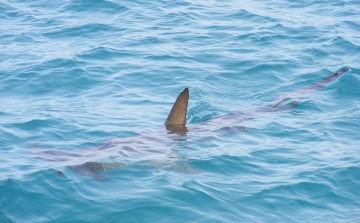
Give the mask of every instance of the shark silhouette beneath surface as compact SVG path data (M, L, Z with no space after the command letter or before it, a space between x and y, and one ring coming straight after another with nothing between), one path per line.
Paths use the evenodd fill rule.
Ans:
M189 95L189 89L185 88L178 96L171 110L165 123L165 127L151 133L116 139L97 147L93 148L75 151L67 151L32 148L31 153L43 159L57 163L77 173L88 176L95 180L104 180L104 177L98 172L115 170L135 162L140 165L151 165L157 167L169 167L168 164L181 160L177 157L177 153L169 146L174 142L181 145L190 133L206 132L213 126L221 126L231 123L223 128L238 128L238 123L257 118L265 113L275 112L290 108L296 107L299 100L309 94L322 88L328 83L351 69L346 68L334 73L322 80L293 92L280 96L272 102L252 112L246 113L240 111L216 117L195 125L185 125ZM176 164L175 169L181 171L192 171L191 167ZM64 175L62 171L56 171L60 175Z

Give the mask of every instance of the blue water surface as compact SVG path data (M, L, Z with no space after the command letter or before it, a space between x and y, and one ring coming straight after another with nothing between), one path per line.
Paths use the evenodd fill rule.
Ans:
M4 0L0 5L0 222L360 222L360 4L358 0L308 1L303 0L243 1L135 0L131 1L97 0L29 1ZM163 124L178 93L186 86L190 89L190 98L187 117L189 131L186 135L167 134ZM250 120L242 122L240 113L218 122L203 122L238 110L251 115L257 108L285 97L287 92L296 97L297 107L292 106L255 116ZM342 68L352 69L315 92L291 93L323 79Z

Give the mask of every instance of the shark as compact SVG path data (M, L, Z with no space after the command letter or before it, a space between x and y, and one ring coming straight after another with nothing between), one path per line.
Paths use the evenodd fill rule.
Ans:
M185 145L191 136L195 135L201 132L205 133L213 130L218 131L222 129L233 131L244 131L243 127L239 127L239 123L258 118L267 113L271 113L293 108L297 107L300 100L310 93L320 90L327 84L350 70L350 68L345 68L333 73L319 81L292 92L278 96L276 99L250 112L238 111L212 118L196 124L186 124L189 96L189 88L185 88L180 92L173 105L163 126L156 131L123 138L117 138L93 148L81 149L74 151L66 151L33 147L31 153L37 157L58 164L54 171L61 176L65 176L64 171L56 169L66 168L76 173L87 176L94 180L101 181L106 180L101 172L113 171L123 167L126 167L135 163L139 166L151 166L167 168L173 163L181 161L175 148L173 147ZM184 165L174 165L176 170L187 172L194 170L186 164Z

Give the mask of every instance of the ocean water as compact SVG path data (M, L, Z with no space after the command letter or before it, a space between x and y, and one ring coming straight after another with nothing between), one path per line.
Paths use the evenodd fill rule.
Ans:
M264 2L260 1L210 0L206 1L146 0L125 1L105 0L24 1L4 0L0 4L0 222L279 222L360 222L360 4L358 0L309 1L275 0ZM211 124L208 120L237 111L253 114L256 108L323 79L342 68L352 69L314 93L299 95L298 106L262 114L251 120L241 121L241 113ZM189 87L190 97L187 118L189 130L186 135L167 134L163 124L178 93L185 87Z

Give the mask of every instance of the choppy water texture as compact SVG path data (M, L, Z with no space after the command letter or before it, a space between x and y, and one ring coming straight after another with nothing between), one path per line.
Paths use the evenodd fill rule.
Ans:
M172 0L136 1L88 0L40 1L0 1L0 222L269 222L360 222L360 4L358 0L308 1L275 0L271 1L182 1ZM303 97L297 107L267 114L241 123L231 120L206 126L207 131L192 130L185 136L166 135L162 125L178 93L186 86L191 90L187 122L189 126L204 126L205 120L236 111L249 111L272 101L280 95L296 90L320 80L343 67L350 67L350 71L318 91ZM130 146L119 145L98 156L99 147L107 148L107 142L115 139ZM94 176L75 167L83 163L93 170Z

